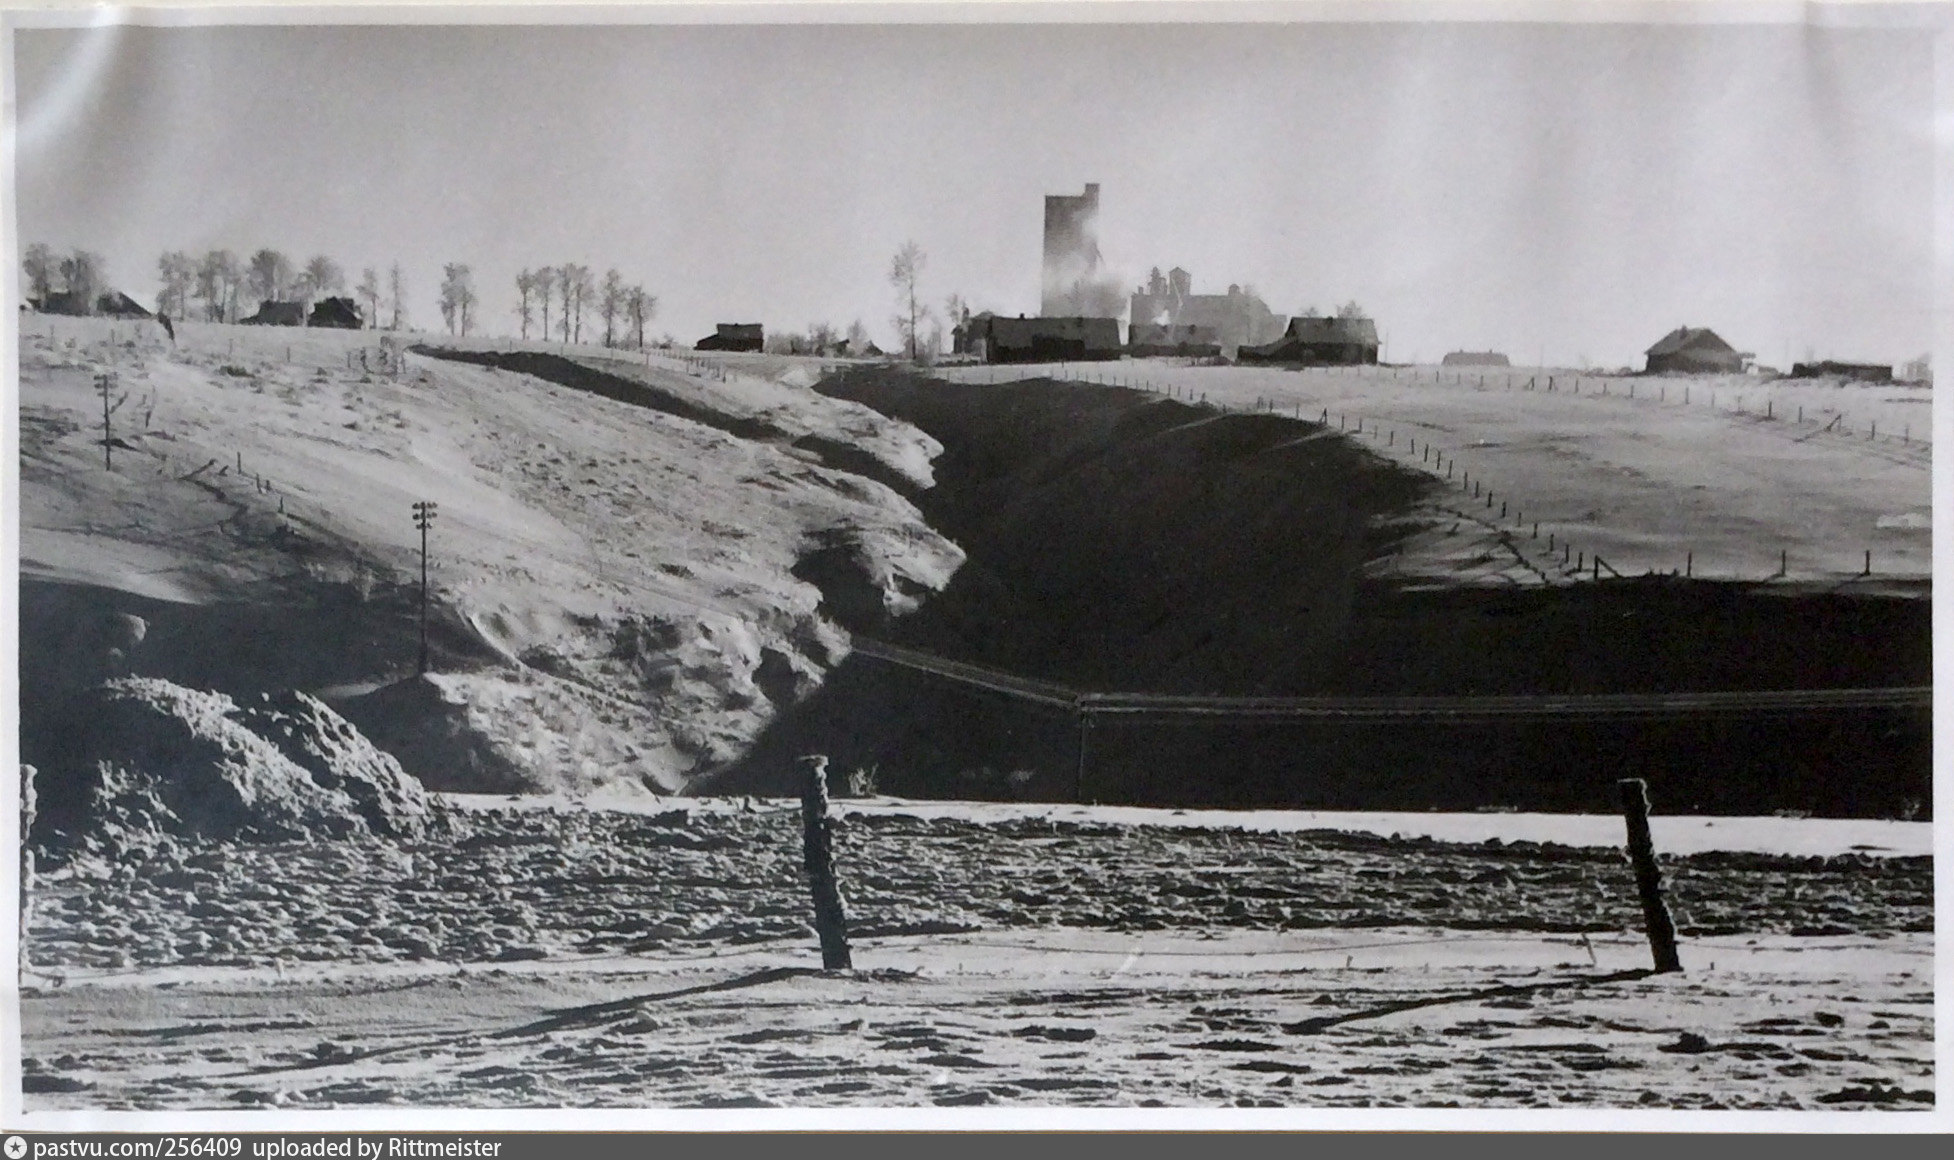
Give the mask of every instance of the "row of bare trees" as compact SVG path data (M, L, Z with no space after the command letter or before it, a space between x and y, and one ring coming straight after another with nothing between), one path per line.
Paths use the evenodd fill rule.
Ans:
M589 267L568 262L562 266L520 270L515 279L518 296L517 313L523 338L527 340L540 312L541 335L546 341L552 333L551 306L556 305L557 330L563 343L582 343L586 313L603 320L603 346L629 346L640 350L646 345L645 328L656 315L658 300L640 284L627 284L617 268L608 269L599 283Z
M803 332L771 330L767 332L765 343L768 352L776 354L830 356L840 354L859 355L871 349L872 340L864 324L856 319L845 332L826 322L809 323Z
M205 321L236 322L250 301L299 301L309 307L315 300L346 291L346 275L338 263L327 255L315 255L299 268L281 251L264 247L242 262L231 250L217 249L198 257L183 251L167 251L158 260L160 312L189 318L193 302L200 303ZM384 305L392 312L386 328L400 330L406 319L406 284L399 262L390 266L385 294L377 269L366 266L354 294L365 306L367 326L379 329Z
M472 270L467 264L449 263L444 266L439 301L442 314L450 333L466 337L474 326L477 297L472 284Z
M604 281L599 281L589 267L567 262L561 266L541 266L516 272L516 318L522 322L522 336L530 339L530 327L541 313L541 335L546 341L551 333L549 306L557 304L557 332L565 342L583 342L585 312L604 320L604 346L628 346L637 350L645 349L645 327L658 313L658 297L640 285L627 285L616 268L604 270Z
M92 313L99 296L108 290L104 260L100 255L79 248L60 255L44 242L27 246L22 264L28 283L28 296L43 307L56 294L68 294L82 313Z

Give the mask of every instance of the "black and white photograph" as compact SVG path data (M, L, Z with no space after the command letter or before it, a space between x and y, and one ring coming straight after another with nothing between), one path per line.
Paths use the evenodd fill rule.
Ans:
M1933 576L1937 373L1949 348L1954 26L1944 5L1371 3L67 10L6 12L5 554L15 574L7 737L5 1102L9 1123L54 1130L179 1123L277 1131L299 1113L431 1126L1712 1127L1725 1123L1862 1132L1947 1130L1937 1086Z

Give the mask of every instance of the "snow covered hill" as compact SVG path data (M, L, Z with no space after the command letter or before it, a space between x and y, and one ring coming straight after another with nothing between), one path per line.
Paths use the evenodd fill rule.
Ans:
M407 353L389 370L377 334L179 323L174 345L155 324L27 316L22 324L19 404L24 759L31 761L35 727L71 693L124 672L240 694L293 687L323 695L432 788L506 791L646 787L665 792L729 758L849 651L847 627L905 611L947 582L963 557L889 484L837 465L859 466L893 482L926 485L938 444L912 427L808 391L788 367L771 380L705 377L663 357L630 369L647 387L688 400L691 418L500 369ZM423 499L439 504L430 539L431 673L417 677L419 543L410 505ZM103 465L101 375L110 379L111 470ZM557 358L605 369L601 351L557 348ZM764 426L737 426L764 410Z

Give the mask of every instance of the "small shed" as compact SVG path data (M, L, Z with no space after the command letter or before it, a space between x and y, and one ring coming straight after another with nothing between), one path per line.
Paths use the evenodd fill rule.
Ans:
M240 320L241 324L252 325L301 326L305 324L305 303L294 301L262 300L258 311L251 316Z
M313 306L307 325L313 327L352 329L361 329L364 325L363 315L357 303L351 297L325 297Z
M1678 327L1647 350L1646 374L1741 373L1748 355L1738 351L1711 330L1704 328Z
M716 324L716 333L698 341L695 345L695 350L706 351L757 352L762 351L764 344L763 325L758 323L750 324L723 324Z
M966 345L971 353L988 363L1027 363L1116 360L1123 354L1117 318L1062 317L1008 318L984 313L971 319L966 330Z
M1238 351L1237 360L1244 363L1290 365L1374 365L1378 362L1379 344L1374 320L1366 318L1298 317L1291 319L1286 333L1274 342L1258 346L1244 346Z

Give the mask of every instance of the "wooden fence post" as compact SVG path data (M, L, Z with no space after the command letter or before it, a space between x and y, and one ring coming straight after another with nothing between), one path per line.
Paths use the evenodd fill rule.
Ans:
M1648 818L1649 810L1645 780L1634 778L1617 780L1617 785L1627 829L1628 854L1633 868L1656 971L1661 973L1682 971L1677 949L1674 925L1663 897L1660 870L1655 860Z
M833 822L828 816L827 759L821 755L810 755L798 759L803 771L802 806L804 837L804 861L809 877L824 970L849 970L852 964L846 931L846 909L836 880L832 844Z

